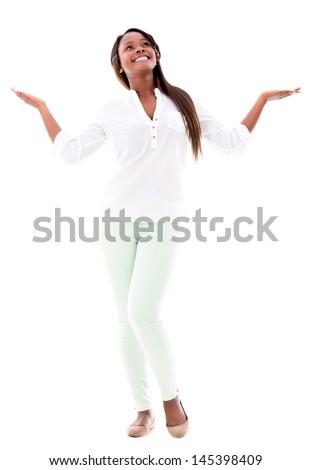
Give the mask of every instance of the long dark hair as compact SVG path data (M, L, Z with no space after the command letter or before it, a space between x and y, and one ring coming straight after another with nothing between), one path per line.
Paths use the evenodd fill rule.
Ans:
M202 155L201 140L202 134L200 124L194 103L189 94L182 89L172 85L167 81L163 73L159 60L161 55L159 46L151 35L140 29L134 28L130 28L122 35L118 36L113 46L111 54L111 63L118 80L128 89L130 89L130 84L124 71L120 74L120 69L121 65L118 52L120 41L125 34L131 32L136 32L140 33L150 42L156 53L157 60L157 64L153 70L154 74L155 85L158 88L173 101L181 113L186 125L187 134L191 144L195 161L197 161L199 154Z

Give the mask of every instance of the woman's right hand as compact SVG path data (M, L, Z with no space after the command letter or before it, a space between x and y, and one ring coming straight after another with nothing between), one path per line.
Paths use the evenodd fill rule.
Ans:
M26 103L38 109L41 109L44 105L45 107L45 102L41 99L33 95L20 91L17 90L13 88L10 89L21 99Z
M21 99L26 103L38 109L40 113L47 131L49 135L52 142L54 142L56 135L62 130L54 118L46 105L45 101L33 95L20 91L11 88L12 91Z

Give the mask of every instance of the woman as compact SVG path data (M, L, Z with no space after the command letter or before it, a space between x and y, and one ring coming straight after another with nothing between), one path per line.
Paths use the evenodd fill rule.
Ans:
M60 128L43 100L32 95L12 89L18 97L39 110L57 154L69 163L77 163L95 151L109 139L114 142L118 167L105 192L105 208L111 210L110 215L119 218L104 224L105 234L103 241L106 264L116 302L120 334L120 343L122 355L137 413L137 417L127 430L129 436L135 437L147 435L155 427L147 380L146 363L150 364L159 384L169 433L174 437L182 437L187 433L189 422L178 395L174 357L170 342L161 320L160 308L174 265L179 245L172 241L173 229L172 220L183 214L184 205L180 175L183 168L189 142L196 161L201 153L201 139L204 138L226 152L239 153L245 146L267 101L283 98L300 91L300 89L266 91L261 94L250 111L240 124L228 130L183 90L167 83L160 65L161 52L151 35L139 29L131 28L117 38L111 53L111 63L118 79L128 90L128 96L103 106L93 123L77 136L73 138ZM146 242L145 234L137 233L136 217L146 219L138 226L153 235ZM121 222L125 228L127 241L121 233ZM164 226L160 222L163 216L170 222ZM163 233L159 240L160 225Z

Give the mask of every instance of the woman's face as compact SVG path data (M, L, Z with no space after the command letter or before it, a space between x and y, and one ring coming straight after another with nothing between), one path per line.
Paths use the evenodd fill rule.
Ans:
M129 32L123 36L120 42L118 52L120 60L121 66L128 77L139 73L151 71L154 69L157 60L155 51L150 42L139 32Z

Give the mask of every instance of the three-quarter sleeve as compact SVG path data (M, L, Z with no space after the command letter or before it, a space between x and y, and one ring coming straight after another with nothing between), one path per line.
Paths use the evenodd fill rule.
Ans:
M53 145L54 153L64 161L70 164L76 164L86 157L92 154L106 142L107 137L100 120L100 115L99 113L93 123L88 126L81 132L77 135L73 136L64 130L61 130L55 137Z
M251 134L246 126L240 123L239 123L234 126L226 126L219 120L210 114L196 98L194 101L202 132L202 138L214 147L229 154L236 155L244 150L251 139Z

